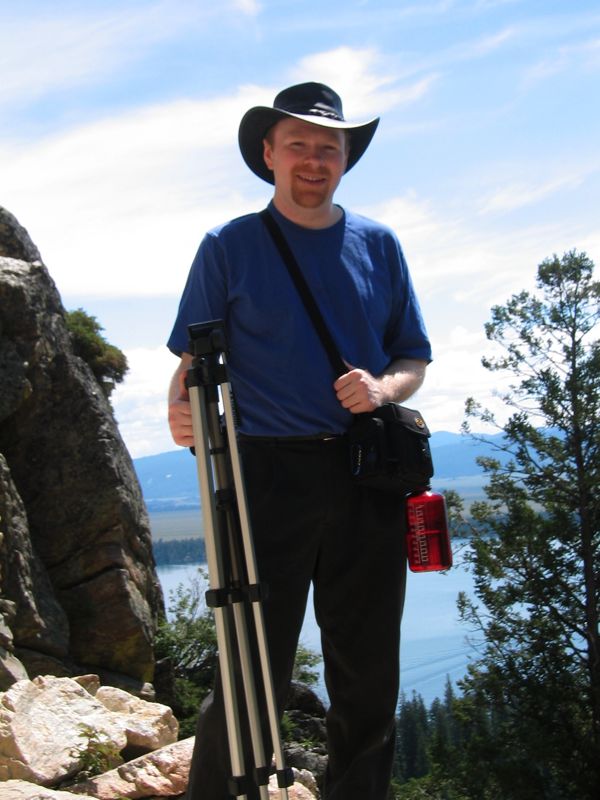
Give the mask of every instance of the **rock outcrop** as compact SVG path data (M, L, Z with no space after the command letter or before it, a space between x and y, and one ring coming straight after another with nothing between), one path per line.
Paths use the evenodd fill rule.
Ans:
M152 680L154 667L153 642L158 619L164 612L163 599L155 570L148 517L130 457L121 438L110 405L87 364L74 355L59 294L32 241L12 215L0 208L0 475L0 690L26 675L54 674L61 677L95 671L108 683L141 692L145 682Z
M176 742L178 726L170 710L162 705L142 700L112 687L100 686L98 676L86 675L75 679L46 676L18 682L0 696L0 795L3 800L79 800L83 798L148 800L166 797L181 797L186 790L193 747L193 737ZM315 800L319 792L314 776L304 769L294 769L294 784L288 790L289 800ZM269 787L269 797L278 800L280 794L273 774ZM128 761L128 755L136 751L143 753Z
M170 708L160 704L146 701L113 687L101 687L97 676L87 676L77 679L39 676L34 679L18 681L0 696L0 781L18 779L42 785L53 786L85 769L86 753L97 747L96 760L102 753L114 754L112 767L122 762L128 753L144 754L177 742L178 725Z
M30 238L28 233L24 227L22 227L13 215L5 209L0 206L0 257L3 256L29 262L37 261L41 261L41 256L39 251Z
M180 796L184 794L187 786L194 739L188 738L131 761L103 774L79 783L72 787L72 791L104 800L113 800L118 797L136 798Z

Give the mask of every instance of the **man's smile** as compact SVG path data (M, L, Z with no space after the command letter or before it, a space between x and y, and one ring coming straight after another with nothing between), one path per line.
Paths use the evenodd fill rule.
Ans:
M325 177L318 175L298 174L297 176L300 180L305 181L309 183L320 183L325 181Z

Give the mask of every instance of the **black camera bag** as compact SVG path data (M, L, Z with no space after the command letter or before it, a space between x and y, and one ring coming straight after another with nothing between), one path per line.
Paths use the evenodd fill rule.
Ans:
M430 431L419 412L396 403L388 403L367 414L357 414L348 431L352 477L361 484L386 491L405 495L427 489L433 474L433 465L429 443Z

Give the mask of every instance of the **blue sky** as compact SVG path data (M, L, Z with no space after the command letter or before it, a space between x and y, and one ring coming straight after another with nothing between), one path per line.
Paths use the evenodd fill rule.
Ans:
M176 362L165 346L187 271L205 229L267 203L271 188L247 171L236 146L240 115L255 104L271 104L279 88L309 79L330 83L342 96L348 119L381 115L382 121L368 152L341 184L337 202L393 226L403 244L431 336L435 355L425 385L413 401L435 430L459 431L466 396L474 395L492 407L504 379L480 367L481 354L492 352L483 331L491 306L534 284L536 267L543 259L576 248L600 259L600 5L596 1L458 0L412 2L361 0L318 2L298 0L141 0L65 1L23 0L0 7L0 203L16 215L35 241L68 309L82 307L99 318L108 339L126 352L132 371L112 397L121 432L133 457L174 449L166 425L165 395Z

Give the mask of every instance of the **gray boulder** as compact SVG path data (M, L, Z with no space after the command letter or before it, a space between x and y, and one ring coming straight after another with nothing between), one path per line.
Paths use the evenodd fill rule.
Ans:
M31 677L40 674L71 675L83 672L99 672L104 682L134 690L153 678L154 664L153 643L158 620L165 612L153 557L149 521L130 456L120 436L110 405L89 367L74 354L60 296L27 233L8 212L0 208L0 384L3 388L0 398L0 528L0 615L10 634L0 639L0 688L10 684L12 672L7 659L18 659Z

